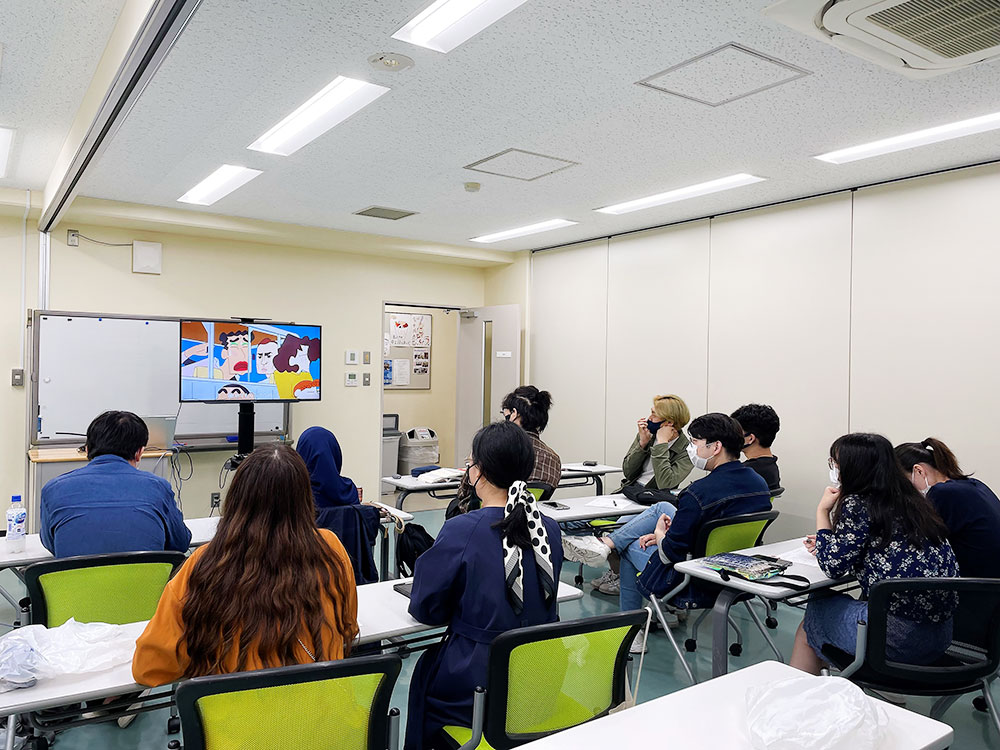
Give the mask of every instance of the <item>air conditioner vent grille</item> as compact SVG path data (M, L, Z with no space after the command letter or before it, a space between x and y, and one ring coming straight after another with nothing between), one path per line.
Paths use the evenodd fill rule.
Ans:
M910 0L868 16L867 20L913 43L930 50L945 58L951 59L978 52L1000 45L1000 4L995 0Z
M355 212L355 215L371 217L390 220L399 220L416 214L417 212L401 210L378 206L371 206L371 207Z

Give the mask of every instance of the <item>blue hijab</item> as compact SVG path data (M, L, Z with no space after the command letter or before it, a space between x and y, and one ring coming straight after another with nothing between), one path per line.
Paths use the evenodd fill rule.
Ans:
M303 459L309 471L314 500L317 508L321 508L359 504L358 491L352 480L340 474L343 461L341 448L333 433L323 427L311 427L304 431L298 440L296 447L297 451Z

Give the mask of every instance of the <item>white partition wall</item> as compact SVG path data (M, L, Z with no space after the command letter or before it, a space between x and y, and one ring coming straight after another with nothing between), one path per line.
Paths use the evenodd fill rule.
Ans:
M543 390L551 391L554 401L549 424L542 437L567 463L587 459L604 461L605 427L605 405L608 243L607 239L568 248L535 254L532 259L530 348L530 382Z
M896 444L932 436L942 439L956 452L961 466L1000 492L1000 467L997 460L996 422L1000 412L1000 392L997 375L1000 370L1000 169L995 165L858 191L855 198L854 288L851 387L851 429L882 431Z
M850 344L851 197L850 193L729 216L712 221L711 290L708 393L710 410L730 413L742 404L753 402L772 405L783 423L774 445L785 492L776 505L782 515L776 523L774 538L802 532L815 524L815 507L827 482L827 450L834 439L848 430L848 383Z
M648 416L653 395L674 393L685 399L693 416L705 412L708 327L709 255L709 221L705 221L618 237L610 239L607 284L607 394L606 399L607 461L616 464L621 461L635 436L637 418Z

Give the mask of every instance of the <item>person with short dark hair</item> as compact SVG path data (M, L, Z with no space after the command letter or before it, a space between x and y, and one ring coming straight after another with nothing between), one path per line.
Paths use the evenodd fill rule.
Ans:
M56 557L137 551L188 550L191 534L175 501L172 487L166 479L138 468L148 437L148 427L136 414L124 411L106 411L93 420L87 430L86 445L88 462L86 466L50 480L41 491L41 542Z
M743 427L744 440L743 453L746 458L744 464L754 470L764 478L770 490L774 491L781 487L777 458L770 449L780 426L780 421L774 409L770 405L748 404L738 408L731 416Z
M932 503L948 528L948 537L957 559L963 577L978 578L1000 578L1000 556L996 553L1000 547L1000 499L986 484L968 474L963 473L954 454L945 443L935 438L927 438L919 443L905 443L895 447L895 453L914 487Z
M535 454L525 431L510 422L496 422L481 429L473 439L469 476L472 487L482 501L482 508L447 519L433 545L416 560L409 612L417 620L428 625L448 627L444 640L430 647L418 660L411 679L405 750L417 750L438 746L438 734L445 725L471 726L474 689L486 683L489 644L496 636L510 629L553 622L558 619L557 590L562 562L559 527L555 521L541 514L525 484L535 464Z
M548 414L552 404L550 392L540 390L531 384L517 388L505 396L501 408L504 419L519 425L526 431L535 451L535 466L528 481L545 483L554 488L558 486L561 479L561 460L557 453L542 441L539 436L548 424Z

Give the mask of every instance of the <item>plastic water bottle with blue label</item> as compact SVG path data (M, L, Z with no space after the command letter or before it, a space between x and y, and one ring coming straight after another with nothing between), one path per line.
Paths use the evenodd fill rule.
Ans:
M19 553L24 551L25 547L26 519L26 511L22 503L21 495L13 495L11 504L7 511L6 545L8 553Z

